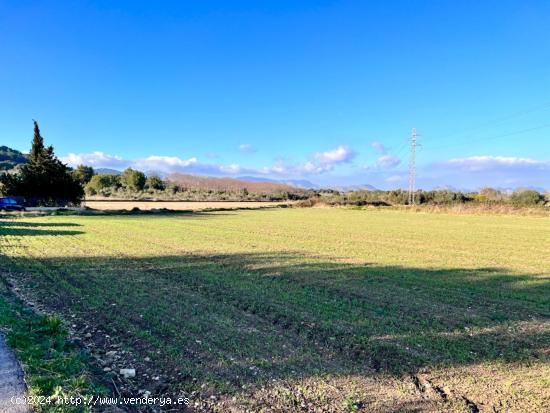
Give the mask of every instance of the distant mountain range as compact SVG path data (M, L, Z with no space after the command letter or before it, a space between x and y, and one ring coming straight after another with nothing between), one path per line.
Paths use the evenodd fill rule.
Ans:
M262 177L246 176L240 176L235 179L244 181L253 182L262 182L280 184L306 189L313 189L318 188L318 186L309 181L305 180L291 180L293 179L285 180L278 180L267 178Z
M113 169L107 168L94 168L95 173L98 174L103 174L120 175L121 173L121 171Z
M345 192L349 191L368 190L376 190L378 189L369 184L355 185L341 185L323 186L315 184L307 180L294 180L290 179L286 180L276 180L267 178L250 176L241 176L236 179L253 182L267 182L288 185L300 188L307 189L333 189Z
M344 192L355 191L372 191L377 190L377 188L369 184L361 184L357 185L348 185L332 186L329 188L334 189Z
M19 151L5 146L0 146L0 171L6 171L10 170L14 168L20 164L24 164L28 162L27 155L26 155Z

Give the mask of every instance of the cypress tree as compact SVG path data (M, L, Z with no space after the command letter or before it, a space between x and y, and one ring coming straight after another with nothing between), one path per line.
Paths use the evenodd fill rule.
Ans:
M7 195L23 196L29 205L50 205L79 204L84 194L81 184L70 173L69 169L56 157L52 146L45 147L38 124L34 120L34 134L28 164L22 165L18 173L2 176L3 192Z
M42 135L41 137L39 126L37 121L33 119L34 127L34 133L33 137L32 144L29 156L29 160L32 162L40 162L41 158L43 158L45 154L45 150Z

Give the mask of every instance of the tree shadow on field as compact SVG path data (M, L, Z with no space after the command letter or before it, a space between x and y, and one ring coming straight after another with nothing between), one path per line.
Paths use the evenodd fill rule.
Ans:
M26 269L20 281L41 293L36 299L47 307L65 314L76 314L82 325L94 326L142 356L153 356L156 369L182 372L179 384L198 377L238 389L241 385L258 384L274 378L295 379L314 376L366 374L367 370L398 376L428 367L468 365L486 361L498 361L503 363L536 362L548 359L545 350L550 344L550 280L547 274L515 274L499 268L455 269L436 269L344 263L304 255L274 252L264 253L202 255L196 254L140 257L68 257L42 258L39 265L29 257L10 258L11 270Z
M49 227L53 228L60 227L81 227L82 225L77 223L65 222L40 222L24 221L12 219L13 220L0 220L0 227L28 227L32 228Z
M69 229L75 227L83 227L82 224L67 222L35 222L32 218L24 221L19 218L0 215L0 236L46 236L77 235L84 234L85 231ZM188 219L207 219L233 215L244 210L250 210L250 208L234 209L223 209L219 208L205 211L181 210L141 210L137 211L127 210L115 210L99 211L89 214L85 213L81 215L91 218L103 218L106 216L124 219L141 219L145 216L149 219L157 219L169 217Z
M163 208L157 209L148 209L128 210L124 209L118 210L92 210L79 215L90 217L111 217L138 218L143 219L144 215L148 219L152 219L166 217L175 217L201 219L219 217L230 215L234 215L238 212L241 212L247 210L253 210L250 208L234 208L230 209L226 208L219 208L203 210L175 210ZM254 209L254 211L258 211L261 209Z
M41 222L23 221L16 219L7 220L5 219L0 219L0 236L47 236L74 235L83 234L83 231L68 229L58 229L61 228L66 228L79 227L82 225L75 223L62 223L54 222L50 223L46 222Z

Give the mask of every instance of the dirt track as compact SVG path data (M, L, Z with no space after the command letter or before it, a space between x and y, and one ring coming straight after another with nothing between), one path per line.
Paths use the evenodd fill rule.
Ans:
M130 210L134 208L138 208L142 210L160 209L164 208L174 210L192 210L215 209L259 208L266 207L270 207L288 204L291 203L286 201L278 202L241 202L219 201L155 201L115 201L93 200L87 200L81 205L91 208L101 210L122 210L120 209Z

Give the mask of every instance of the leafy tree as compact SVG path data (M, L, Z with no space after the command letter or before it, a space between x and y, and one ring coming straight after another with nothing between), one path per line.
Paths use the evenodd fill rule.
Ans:
M494 202L501 201L504 199L504 195L501 192L496 189L490 187L486 187L481 189L477 195L475 195L475 199L478 201L483 202Z
M74 179L75 179L81 183L81 185L85 186L92 178L95 174L95 172L93 168L89 166L81 165L79 165L76 169L72 171L72 175Z
M534 190L520 190L513 193L510 199L513 204L518 205L535 205L541 203L544 199L542 195L538 192Z
M167 187L165 183L160 177L155 175L150 175L152 176L148 176L145 183L145 187L149 189L163 190Z
M167 186L167 189L169 193L175 194L179 192L182 192L184 189L179 185L177 183L169 182Z
M106 189L115 189L120 187L120 178L118 175L110 174L97 174L92 176L85 188L87 193L94 195Z
M408 201L408 194L407 192L400 189L396 189L398 190L393 190L389 191L387 197L387 201L392 204L406 204Z
M122 185L128 189L136 191L140 191L144 189L145 184L146 180L145 174L139 171L135 170L131 168L127 168L127 169L123 171L121 177L121 181Z
M52 146L45 147L38 124L34 120L34 134L27 164L21 165L19 171L14 174L6 174L1 177L4 193L8 195L25 197L29 205L40 205L79 204L84 194L83 189L79 182L72 177L67 166L56 157Z

